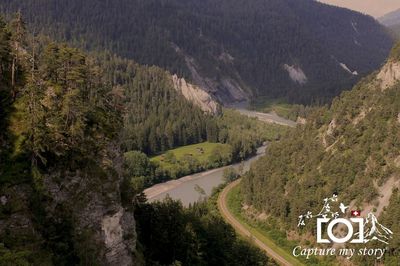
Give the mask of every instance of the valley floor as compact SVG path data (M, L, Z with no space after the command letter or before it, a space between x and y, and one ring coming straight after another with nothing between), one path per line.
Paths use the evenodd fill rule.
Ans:
M149 202L151 202L164 199L168 195L174 199L181 200L184 206L186 206L198 200L201 195L195 191L196 184L205 190L207 196L211 195L212 189L223 183L223 170L231 166L238 170L243 165L243 171L247 171L250 167L251 163L255 161L262 156L265 152L267 145L263 146L258 148L256 156L251 157L242 163L237 163L232 165L210 170L195 174L186 176L179 179L157 184L143 191L144 192Z

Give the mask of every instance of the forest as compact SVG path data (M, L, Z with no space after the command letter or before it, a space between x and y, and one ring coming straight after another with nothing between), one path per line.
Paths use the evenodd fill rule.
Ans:
M268 148L266 156L258 161L242 181L242 190L245 202L270 215L275 223L281 224L281 230L291 230L297 227L298 215L309 211L318 212L321 200L335 193L339 195L342 201L354 204L355 208L361 209L371 205L373 210L377 209L383 195L392 192L393 185L389 185L389 191L382 190L382 185L397 181L400 174L399 156L400 144L400 125L399 121L400 107L400 97L399 82L384 89L377 71L361 81L350 92L345 92L333 101L332 105L314 109L306 118L306 124L289 133L282 141L274 143ZM385 221L395 229L393 219L399 219L398 211L388 212L398 207L398 189L395 189L383 216ZM385 262L399 264L399 246L398 233L391 243ZM400 48L398 44L393 50L386 64L389 66L398 62ZM306 226L304 233L312 228ZM363 266L371 261L362 261Z
M39 3L32 0L3 0L0 4L0 11L7 14L20 10L29 22L33 32L47 34L60 41L68 41L86 50L109 50L124 58L132 59L142 64L159 66L201 85L207 83L207 88L220 100L230 103L236 99L230 92L232 86L241 88L247 97L254 98L265 96L272 98L282 98L292 103L309 104L319 104L328 102L344 89L349 89L359 78L379 67L388 54L393 42L386 30L371 17L355 12L307 0L254 0L250 1L238 0L210 0L204 1L188 0L122 0L106 1L92 0L83 2L78 0L44 0ZM306 86L291 80L285 68L285 64L299 68L304 72L307 79ZM357 71L358 77L341 68L340 63L344 64L353 71Z
M136 211L136 215L138 226L138 238L141 244L140 249L143 249L143 253L146 261L146 265L235 265L239 266L246 265L275 265L272 261L267 258L261 251L244 240L236 238L232 227L226 224L220 216L216 207L216 199L214 195L210 202L199 202L188 208L183 208L180 202L174 201L168 198L162 202L157 202L153 204L139 204ZM169 252L165 252L165 247L168 247Z
M282 231L295 229L299 213L318 208L320 200L334 193L358 207L379 204L381 185L391 182L400 174L399 156L400 144L400 84L383 89L376 72L364 78L350 91L341 92L383 63L393 42L389 35L372 17L306 0L243 0L193 1L171 0L61 1L1 0L0 11L6 18L0 18L0 265L117 265L121 264L172 265L275 265L272 261L237 236L232 227L224 222L215 209L215 198L186 208L173 200L151 204L146 204L142 190L156 183L206 169L240 161L252 156L263 142L277 140L268 147L266 155L243 177L241 191L245 203L268 215L267 223ZM310 108L297 104L287 115L291 120L303 115L306 122L292 131L264 124L225 108L216 114L206 113L183 97L173 86L172 73L191 82L213 84L210 93L223 102L235 100L226 89L238 85L249 100L263 97L301 104L329 104ZM212 152L209 166L187 157L176 161L169 151L183 146L205 142L223 145ZM398 189L394 189L389 203L381 217L383 223L394 230L398 229L400 198ZM304 70L307 76L307 86L292 81L284 70L285 64ZM387 264L399 264L400 239L396 234L384 260ZM151 158L164 154L174 169L168 171ZM400 61L400 45L392 50L388 63ZM237 179L237 174L229 168L223 175L226 180ZM360 75L349 74L339 64L343 62ZM367 257L361 264L372 263Z
M191 209L183 209L180 203L168 202L157 205L144 204L140 193L143 188L143 177L152 176L148 155L182 145L210 140L217 141L224 135L224 141L237 148L235 156L247 156L253 152L253 148L268 137L257 130L251 133L249 127L238 131L239 124L229 124L224 117L213 117L194 106L173 88L169 73L156 67L142 66L131 60L123 59L106 51L99 53L85 53L64 43L58 43L43 35L34 35L29 31L20 13L16 13L9 23L0 18L0 219L0 265L100 265L106 261L111 264L131 262L140 264L159 265L157 261L174 265L204 265L209 261L228 264L236 260L264 265L268 261L263 254L237 238L232 228L214 214L209 214L208 206L200 205ZM173 223L182 226L182 235L185 239L170 239L165 241L185 240L176 244L177 253L172 257L156 259L153 255L161 251L157 245L147 239L149 217L153 223L150 231L157 237L163 232L173 233ZM102 240L108 229L105 225L109 219L119 219L121 233L119 245L112 246ZM211 228L214 232L207 237L203 232ZM222 249L218 252L210 248L212 244ZM244 146L244 140L249 140L250 147ZM183 249L193 253L182 254ZM136 215L139 227L135 228ZM164 219L166 215L173 215L168 219Z

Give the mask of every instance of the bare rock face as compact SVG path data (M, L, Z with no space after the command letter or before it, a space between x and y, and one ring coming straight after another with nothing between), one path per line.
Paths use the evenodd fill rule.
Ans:
M124 227L123 229L124 221L124 216L127 216L122 207L114 214L103 217L101 225L104 236L106 249L106 253L105 255L108 262L112 265L132 265L132 262L129 250L124 240ZM132 221L133 223L133 219L128 219Z
M398 62L389 61L381 70L377 75L377 79L381 81L381 90L386 90L386 89L391 87L400 81L400 63Z
M132 211L123 207L121 202L120 193L121 176L118 167L122 162L118 149L114 147L109 147L109 150L104 152L104 157L91 165L86 167L91 170L61 171L54 169L44 176L44 185L45 193L49 196L49 200L46 204L46 215L53 216L56 220L58 215L56 211L60 206L68 212L72 219L73 223L73 234L75 239L81 239L81 242L89 243L96 251L98 261L95 262L100 265L119 265L124 266L137 265L134 256L136 245L135 220ZM79 240L77 244L79 250Z
M182 56L185 60L186 65L190 71L192 80L195 85L191 85L200 89L212 97L210 98L216 99L220 102L226 104L234 102L240 102L247 101L251 98L252 94L251 90L249 90L237 72L232 73L229 75L223 75L218 78L205 75L194 58L189 55L175 44L172 44L172 46L178 54ZM234 58L228 53L224 52L216 59L228 65L233 64Z
M216 114L218 111L218 104L213 98L210 94L203 90L199 87L186 82L185 78L178 78L177 75L172 75L172 79L174 87L177 91L181 92L184 97L195 105L199 107L204 111L210 113Z
M308 79L304 72L303 71L299 66L284 64L283 67L288 73L290 78L292 81L301 85L303 85L307 83Z

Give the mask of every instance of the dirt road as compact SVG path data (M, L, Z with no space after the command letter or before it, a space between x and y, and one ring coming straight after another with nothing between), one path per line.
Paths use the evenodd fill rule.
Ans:
M247 230L230 212L227 206L227 195L230 190L239 184L241 180L240 179L233 182L226 187L224 189L220 194L218 200L218 207L220 212L230 225L231 224L238 233L243 236L251 238L254 243L260 248L267 253L267 255L273 259L281 265L293 265L281 256L268 246L258 239Z

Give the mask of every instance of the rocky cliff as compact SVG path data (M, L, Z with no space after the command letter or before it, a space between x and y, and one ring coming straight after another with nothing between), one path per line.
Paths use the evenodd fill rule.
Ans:
M173 75L172 78L173 84L175 89L183 95L186 99L202 109L203 111L214 114L218 112L219 105L215 99L208 93L200 87L186 82L185 78L178 78L177 75Z
M34 172L35 180L33 184L22 183L2 185L0 189L0 242L11 250L23 250L22 254L10 252L9 258L11 263L16 263L14 256L20 255L20 257L37 265L51 265L58 261L73 263L95 263L99 265L139 265L135 256L136 242L135 221L132 211L124 207L121 201L121 188L122 176L117 168L111 167L110 163L118 166L121 157L111 148L104 157L100 158L98 162L89 162L80 170L68 171L61 165L56 165L42 173Z
M122 162L121 153L114 144L112 148L111 145L96 164L90 165L81 170L73 171L60 171L59 168L51 169L48 174L44 175L43 186L45 193L48 197L45 205L46 213L54 219L59 219L62 217L57 217L57 209L61 206L69 213L73 222L72 223L74 229L72 233L76 239L82 239L86 242L95 244L94 249L97 256L95 260L101 265L135 265L133 257L136 246L135 222L132 210L124 208L121 202ZM79 243L75 244L79 247Z
M396 84L400 79L400 63L398 62L389 61L380 71L377 76L377 79L381 81L381 89L384 90Z

